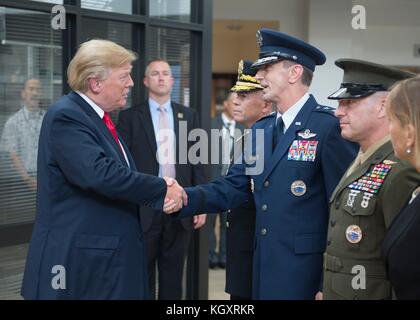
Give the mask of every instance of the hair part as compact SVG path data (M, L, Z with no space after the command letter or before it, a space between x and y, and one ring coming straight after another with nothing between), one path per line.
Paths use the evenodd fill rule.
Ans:
M399 121L403 127L410 125L414 126L415 134L415 143L414 147L416 151L417 156L420 156L420 76L404 80L395 84L388 96L387 103L387 112L389 116ZM418 163L420 160L417 160Z
M112 69L120 67L127 63L131 63L137 59L137 54L109 40L94 39L89 41L82 43L69 65L67 71L68 83L71 88L76 91L80 91L84 93L88 90L88 79L93 78L100 80L106 79Z
M285 68L288 68L295 65L301 65L303 69L303 72L301 78L301 83L306 86L308 87L311 85L313 78L313 72L306 67L302 65L292 61L288 60L283 60L284 62L284 64L283 64Z

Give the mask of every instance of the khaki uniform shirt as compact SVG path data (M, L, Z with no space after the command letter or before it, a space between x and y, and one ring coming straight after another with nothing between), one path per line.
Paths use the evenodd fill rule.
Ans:
M345 174L337 186L330 200L330 218L328 230L327 247L324 257L324 282L323 289L324 299L391 299L391 288L387 278L386 270L381 257L381 247L386 231L396 216L408 202L412 192L419 184L420 176L412 166L405 162L396 158L392 148L391 142L386 140L380 145L375 145L364 154L359 155L355 161L362 160L359 166L350 166L351 174Z

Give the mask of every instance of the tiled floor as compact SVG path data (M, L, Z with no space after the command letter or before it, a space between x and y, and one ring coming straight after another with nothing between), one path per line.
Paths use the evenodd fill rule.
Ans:
M228 294L224 291L225 287L225 270L223 269L209 269L209 300L229 300L230 298Z

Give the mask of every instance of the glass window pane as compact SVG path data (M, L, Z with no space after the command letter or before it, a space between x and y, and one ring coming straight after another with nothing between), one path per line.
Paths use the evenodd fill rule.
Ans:
M42 2L46 3L59 4L63 4L63 0L30 0L33 1Z
M113 21L96 19L90 18L82 18L81 37L81 41L84 42L91 39L105 39L113 41L124 47L128 49L132 49L132 25L128 23L117 22ZM127 107L131 106L132 102L131 94L132 90L138 90L138 83L134 83L136 84L130 92L130 96L127 102ZM113 120L117 119L118 110L111 113L111 116ZM134 68L136 68L136 64L134 64L133 73L135 72Z
M15 300L22 299L20 292L24 269L28 248L28 244L23 244L21 245L17 245L4 247L0 248L0 300Z
M51 19L50 14L40 12L0 7L0 119L0 227L13 228L13 224L28 224L33 223L35 212L38 138L43 117L48 106L62 94L62 41L61 32L52 29L50 23ZM0 285L0 298L9 295L7 287ZM5 270L4 260L0 257L0 271ZM4 285L5 275L0 272L0 283Z
M191 22L191 0L150 0L150 10L149 15L154 18L159 18L163 19L174 20L184 22Z
M172 29L164 28L152 27L149 46L150 52L149 60L156 58L162 58L168 61L171 67L174 79L175 80L171 96L171 99L176 102L184 105L189 106L190 102L190 55L191 33L190 31Z
M132 0L81 0L81 7L87 9L97 10L101 11L112 12L127 14L132 14Z

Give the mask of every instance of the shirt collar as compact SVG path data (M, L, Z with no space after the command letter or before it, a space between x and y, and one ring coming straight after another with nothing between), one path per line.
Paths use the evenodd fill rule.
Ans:
M225 125L228 123L232 124L231 125L231 127L230 128L235 126L236 123L234 119L228 119L228 117L224 114L226 113L222 113L221 116L222 120Z
M23 112L26 119L34 119L41 115L42 113L42 109L38 107L35 111L30 111L28 107L25 104L23 107Z
M150 98L148 100L150 108L154 110L158 110L160 104L154 100ZM169 99L164 103L162 104L166 109L169 112L171 109L171 100Z
M284 130L285 132L288 128L293 122L297 115L309 98L309 93L305 93L293 106L286 111L283 115L278 112L277 113L277 119L281 116L283 120L284 126Z
M389 141L390 141L390 135L387 135L382 139L377 142L367 149L366 152L363 153L361 150L359 151L360 155L360 161L362 165L367 159L368 159L383 145Z
M80 95L95 111L99 116L102 119L105 113L103 109L102 109L94 102L87 96L81 92L80 91L76 91L76 93Z

